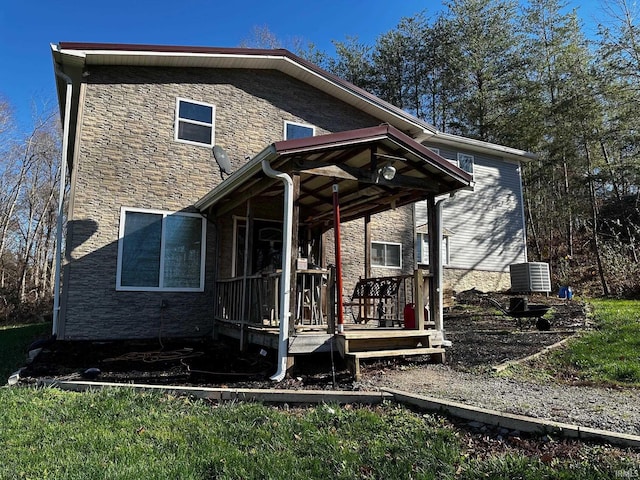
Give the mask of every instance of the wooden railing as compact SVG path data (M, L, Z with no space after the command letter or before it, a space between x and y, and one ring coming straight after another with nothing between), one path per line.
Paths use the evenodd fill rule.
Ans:
M279 305L280 272L264 274L218 280L214 305L214 314L216 320L267 327L279 327L280 310ZM418 303L415 297L416 275L400 275L391 277L361 278L355 287L351 296L345 295L345 318L347 322L365 323L371 320L379 322L379 326L402 326L404 322L404 305ZM329 332L333 330L332 324L335 300L332 283L327 281L329 271L299 271L292 298L294 311L291 327L309 325L328 325ZM429 278L425 275L420 277L423 302L426 303Z
M280 272L272 273L224 279L218 280L216 284L216 298L214 302L214 315L217 320L270 327L279 327L280 310L279 306L280 296ZM329 317L329 309L326 297L328 293L327 278L328 270L303 270L297 272L298 279L295 285L292 299L294 325L326 325Z

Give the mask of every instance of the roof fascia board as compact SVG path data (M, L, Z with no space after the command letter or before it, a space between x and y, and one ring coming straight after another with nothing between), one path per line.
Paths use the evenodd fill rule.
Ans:
M530 152L501 145L465 137L443 132L437 132L434 134L427 134L416 139L416 141L433 143L435 146L440 145L445 145L460 148L462 145L472 151L488 154L493 156L498 155L507 160L513 160L519 162L525 162L538 160L538 155Z

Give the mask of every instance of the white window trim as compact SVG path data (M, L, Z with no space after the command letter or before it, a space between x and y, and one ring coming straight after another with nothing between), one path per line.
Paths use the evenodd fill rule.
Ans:
M375 241L375 240L370 243L374 244L391 245L395 245L399 246L399 258L400 264L399 266L381 265L374 265L372 262L371 267L373 268L396 269L402 269L403 259L403 254L402 250L403 244L398 242ZM386 260L386 254L385 256L385 262Z
M462 153L458 153L457 155L457 159L458 167L462 169L461 165L461 161L466 158L466 159L470 159L472 167L471 172L466 172L474 176L475 170L475 159L473 155Z
M421 265L428 265L428 260L424 254L424 245L428 244L428 233L418 233L420 240L418 240L419 245L417 246L420 252L421 259L418 263ZM442 240L442 244L444 252L444 257L442 261L443 266L448 266L450 263L450 237L447 235L443 235ZM425 237L427 240L425 243Z
M195 213L179 212L160 210L148 209L125 207L121 207L120 214L117 267L116 284L116 291L187 292L204 292L205 279L206 241L206 220L202 215ZM156 287L144 286L145 287L127 286L121 286L122 262L124 243L124 239L125 217L127 212L155 214L163 216L163 224L161 236L160 264L159 269L160 273L159 278L160 286ZM165 256L165 237L164 218L172 215L177 215L200 218L202 223L201 232L200 287L162 287Z
M287 135L287 126L290 125L298 126L308 128L312 130L312 136L316 136L316 127L313 125L302 123L285 120L283 126L283 138L284 140L288 140Z
M197 146L211 148L215 143L215 124L216 110L215 105L186 98L178 97L176 100L174 130L174 140L177 142ZM178 138L179 126L180 121L196 125L209 126L211 127L211 143L207 144ZM179 113L180 102L185 102L204 106L212 108L212 119L211 123L202 122L194 120L180 118Z
M427 147L429 150L438 155L440 155L440 149L435 147Z

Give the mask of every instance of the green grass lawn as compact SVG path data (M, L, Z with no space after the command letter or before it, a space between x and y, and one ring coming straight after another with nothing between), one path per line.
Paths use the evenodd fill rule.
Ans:
M594 331L588 332L569 342L568 347L555 353L550 357L550 361L558 371L569 371L574 375L582 379L599 383L640 387L640 301L632 300L613 300L595 299L589 301L593 308L593 317L596 327Z
M41 323L39 324L30 324L21 326L5 327L0 328L0 385L6 383L8 377L20 367L25 365L27 347L36 339L51 333L51 323Z
M508 450L488 455L441 417L416 413L392 404L365 408L320 405L312 408L284 410L257 404L217 404L154 392L137 393L129 389L114 389L83 393L21 387L2 387L0 391L0 478L67 479L268 479L465 479L488 478L512 479L573 478L582 480L616 478L623 474L640 474L640 467L621 450L614 454L600 447L584 445L573 446L565 456L545 455L539 450L526 454Z

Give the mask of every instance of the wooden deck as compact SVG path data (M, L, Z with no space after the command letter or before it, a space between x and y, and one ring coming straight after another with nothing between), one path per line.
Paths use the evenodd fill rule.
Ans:
M289 340L289 355L293 357L313 353L328 353L337 352L346 360L348 367L356 379L360 378L360 360L379 358L399 357L423 355L430 355L434 362L445 363L445 350L437 339L441 338L436 330L412 330L396 328L384 328L347 323L345 332L333 335L320 328L300 328ZM238 324L230 322L218 322L216 330L218 335L239 339L244 335L244 343L277 349L279 332L277 328L246 325L242 327Z

